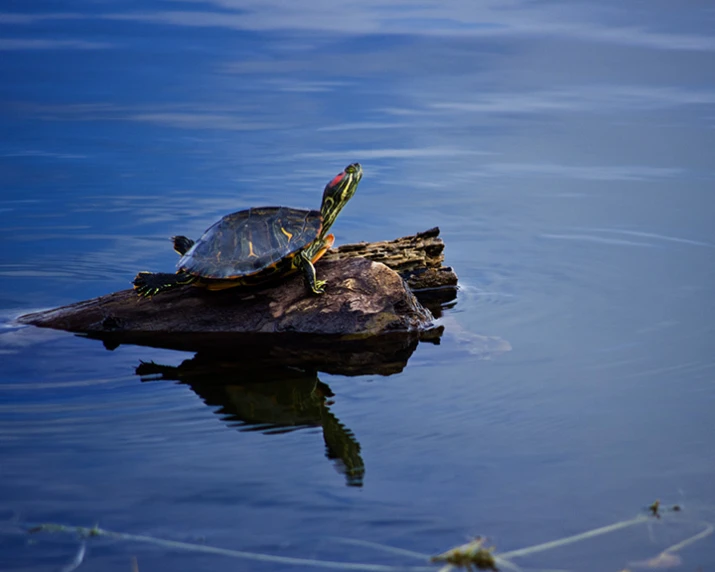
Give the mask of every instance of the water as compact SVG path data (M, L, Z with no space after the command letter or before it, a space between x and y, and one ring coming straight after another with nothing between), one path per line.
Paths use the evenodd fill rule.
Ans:
M396 2L262 3L220 0L200 2L58 2L10 3L0 15L0 240L1 311L0 442L1 570L61 570L76 558L81 542L72 535L25 535L23 523L58 522L274 555L418 567L425 562L336 539L366 540L434 555L481 533L502 553L630 518L656 499L685 508L681 516L516 560L527 567L584 570L622 569L698 532L712 516L715 433L713 151L715 147L714 12L708 5L592 3L442 3L434 6ZM13 325L16 315L125 289L138 269L171 270L176 260L167 238L177 233L196 237L219 216L255 204L316 207L324 183L353 160L362 162L366 177L334 227L338 243L390 239L439 225L462 287L456 305L445 310L446 333L440 346L421 344L401 373L389 376L275 375L271 387L244 372L244 385L212 390L186 373L194 354L125 345L109 353L98 341ZM112 539L90 539L81 570L143 570L313 570L314 565L263 563ZM715 544L711 536L677 552L685 570L715 566ZM504 340L512 351L482 351L479 335ZM292 429L283 418L293 406L286 392L304 400ZM148 376L136 375L142 361L167 367Z

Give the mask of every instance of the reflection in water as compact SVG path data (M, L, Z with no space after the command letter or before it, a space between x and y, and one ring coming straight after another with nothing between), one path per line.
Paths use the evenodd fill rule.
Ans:
M393 375L403 370L420 341L438 344L445 328L439 326L415 335L410 332L398 332L364 338L353 339L349 336L294 334L254 334L223 332L190 332L176 333L111 331L118 325L113 318L107 317L102 324L109 331L100 333L79 334L88 338L101 340L106 349L113 351L121 345L128 344L200 353L207 361L209 354L216 364L228 361L242 364L242 374L249 363L255 371L265 372L265 368L290 367L350 376L375 374L380 375Z
M360 453L361 446L350 430L343 425L327 407L332 403L327 399L334 395L329 386L319 380L316 373L295 368L263 366L248 364L244 361L220 361L198 353L193 359L187 360L176 367L144 362L135 369L143 381L162 380L175 380L187 385L202 398L207 405L220 407L215 411L230 426L236 426L242 431L260 431L267 435L281 434L304 428L322 427L326 448L326 456L335 461L339 469L346 477L346 483L350 486L362 486L365 469Z

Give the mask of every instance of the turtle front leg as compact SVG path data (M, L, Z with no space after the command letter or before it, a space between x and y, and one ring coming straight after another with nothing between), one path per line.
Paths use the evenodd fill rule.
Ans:
M197 278L190 274L181 271L174 274L166 273L139 272L136 276L133 282L134 288L140 296L149 297L164 291L172 289L176 287L191 284L196 282Z
M306 284L313 294L319 295L324 293L327 282L322 280L317 279L315 267L306 252L302 251L299 255L301 269L305 278Z

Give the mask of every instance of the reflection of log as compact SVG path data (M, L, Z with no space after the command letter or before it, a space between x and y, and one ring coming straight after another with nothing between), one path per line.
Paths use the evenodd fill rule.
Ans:
M131 344L191 352L196 351L217 362L224 361L241 362L246 367L256 369L283 366L317 370L332 374L351 376L375 374L386 376L401 372L421 339L438 345L444 328L440 326L416 336L403 333L394 333L360 339L346 339L336 336L326 336L283 334L197 333L160 333L142 332L136 333L108 332L88 335L88 337L101 340L110 351L122 344Z
M364 338L392 332L413 333L430 328L432 317L415 298L398 274L383 264L366 259L362 255L390 264L415 288L456 287L456 277L451 269L441 268L443 243L438 237L439 229L390 242L342 246L317 264L320 277L328 281L328 291L322 296L308 296L301 276L293 276L275 285L249 289L231 289L214 293L192 287L179 288L148 299L139 299L131 289L52 310L22 316L19 322L97 336L110 333L125 335L223 332L244 333L292 333L346 336Z

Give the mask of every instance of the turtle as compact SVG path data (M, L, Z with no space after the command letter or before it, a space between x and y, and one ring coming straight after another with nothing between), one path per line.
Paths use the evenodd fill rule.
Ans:
M226 215L206 230L196 242L184 236L172 237L174 249L181 256L175 273L139 272L133 280L134 288L140 296L150 296L184 285L197 286L216 291L239 286L252 286L276 280L298 271L303 273L308 290L315 295L324 294L326 282L317 278L314 264L333 244L334 236L328 232L340 211L355 192L362 177L362 167L358 162L349 165L325 186L320 210L307 210L279 206L255 207Z

